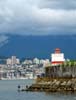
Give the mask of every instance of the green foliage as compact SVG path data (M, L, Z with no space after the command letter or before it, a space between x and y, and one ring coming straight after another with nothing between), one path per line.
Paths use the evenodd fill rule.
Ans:
M76 60L72 60L68 61L65 61L64 63L60 65L61 67L72 66L76 66Z

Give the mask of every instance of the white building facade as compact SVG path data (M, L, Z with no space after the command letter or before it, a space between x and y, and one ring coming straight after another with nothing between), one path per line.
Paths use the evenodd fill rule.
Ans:
M65 59L64 57L64 53L61 53L60 49L58 48L56 48L55 51L55 53L52 53L51 56L51 64L54 65L60 64L64 63Z

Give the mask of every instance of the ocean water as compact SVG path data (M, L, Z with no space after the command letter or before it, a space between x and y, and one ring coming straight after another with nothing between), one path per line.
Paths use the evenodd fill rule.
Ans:
M29 85L33 83L33 80L10 80L12 81L8 80L2 80L4 81L0 80L0 100L76 100L76 94L70 94L56 93L52 93L38 92L18 92L17 90L17 86L20 85L21 85L22 88L28 84L29 84Z

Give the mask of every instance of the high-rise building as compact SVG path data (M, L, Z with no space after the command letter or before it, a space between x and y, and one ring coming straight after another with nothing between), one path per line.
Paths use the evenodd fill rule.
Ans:
M6 62L7 65L11 65L11 58L8 58Z
M12 56L11 59L11 61L12 65L16 64L17 60L16 61L16 56Z
M17 58L15 57L17 56L12 56L12 57L7 59L7 65L11 65L20 64L20 60Z

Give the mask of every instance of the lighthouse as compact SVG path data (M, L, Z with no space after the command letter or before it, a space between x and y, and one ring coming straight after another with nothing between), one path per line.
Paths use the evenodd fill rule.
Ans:
M52 65L56 65L63 64L65 60L64 55L64 53L61 53L61 52L60 48L56 48L54 53L51 54L51 63Z

